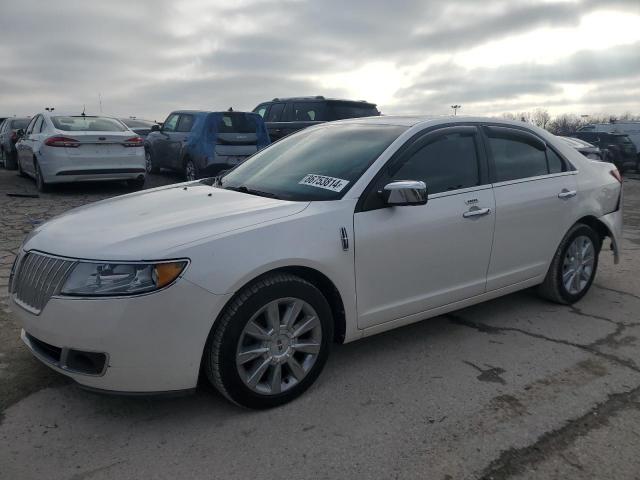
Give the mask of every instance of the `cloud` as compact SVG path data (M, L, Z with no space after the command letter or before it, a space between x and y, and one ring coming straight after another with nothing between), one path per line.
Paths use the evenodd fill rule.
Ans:
M107 2L26 0L4 4L0 24L3 40L0 44L0 114L31 114L50 104L61 110L98 109L98 94L102 96L105 110L120 115L134 115L160 119L176 108L252 108L260 102L278 96L322 94L362 99L361 90L366 90L368 99L375 101L376 86L394 89L377 95L390 101L380 107L386 112L445 113L451 101L487 111L547 102L551 105L589 103L589 97L566 96L567 84L581 84L586 92L605 88L607 83L636 79L639 75L639 43L628 43L608 49L586 49L549 62L521 62L466 69L456 56L495 41L508 45L513 37L524 33L576 28L586 15L604 10L640 20L640 3L636 0L589 0L540 2L536 0L453 0L448 2L419 0L324 0L242 0L227 3L198 0L138 2L114 0ZM616 110L640 109L640 100L628 101L623 90L609 95L599 94L601 108ZM360 79L370 64L388 65L401 72L384 82L379 78ZM327 79L348 78L352 71L354 81L338 84ZM367 88L358 89L358 82L367 82Z

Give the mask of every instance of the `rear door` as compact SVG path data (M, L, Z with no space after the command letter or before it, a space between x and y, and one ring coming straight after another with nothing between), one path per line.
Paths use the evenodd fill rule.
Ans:
M552 258L562 238L575 221L579 199L574 171L570 164L540 138L529 131L500 126L484 127L485 140L490 157L490 165L496 204L496 222L494 240L487 280L487 290L491 291L537 278L542 279L546 273Z
M216 132L216 139L215 152L219 162L223 162L231 166L241 163L249 156L257 151L258 136L257 132L259 119L254 115L242 112L226 112L218 116L219 120L215 130Z

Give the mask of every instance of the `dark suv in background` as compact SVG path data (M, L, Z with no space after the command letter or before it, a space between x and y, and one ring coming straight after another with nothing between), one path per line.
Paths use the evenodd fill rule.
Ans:
M635 169L640 172L640 160L638 156L638 151L628 135L611 133L588 131L579 131L574 134L575 137L599 147L602 151L606 151L606 160L614 163L621 173L629 169Z
M379 116L380 112L375 104L364 101L330 99L322 96L308 97L275 98L271 101L261 103L252 112L259 114L265 121L272 141L275 141L289 134L313 125L329 121L360 117Z

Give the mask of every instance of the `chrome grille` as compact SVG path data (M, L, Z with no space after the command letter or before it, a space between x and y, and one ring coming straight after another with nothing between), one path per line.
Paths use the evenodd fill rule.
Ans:
M29 251L17 259L14 274L9 286L9 291L15 294L15 301L24 308L36 314L40 313L51 297L59 292L68 274L76 263L75 261Z

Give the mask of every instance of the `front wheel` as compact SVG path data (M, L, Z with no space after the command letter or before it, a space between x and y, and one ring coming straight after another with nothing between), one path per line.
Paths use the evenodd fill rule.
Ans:
M274 407L289 402L303 393L317 378L326 363L333 335L333 320L330 308L324 296L315 286L299 277L284 273L264 276L240 292L217 321L207 341L203 358L203 366L207 379L221 393L233 402L247 408L262 409Z
M562 304L572 304L580 300L588 291L596 275L601 242L599 235L590 227L584 224L575 224L565 236L557 249L546 277L539 289L540 295L552 301Z
M156 166L154 164L153 158L150 150L149 149L145 149L145 166L147 174L155 173L159 173L159 168Z

